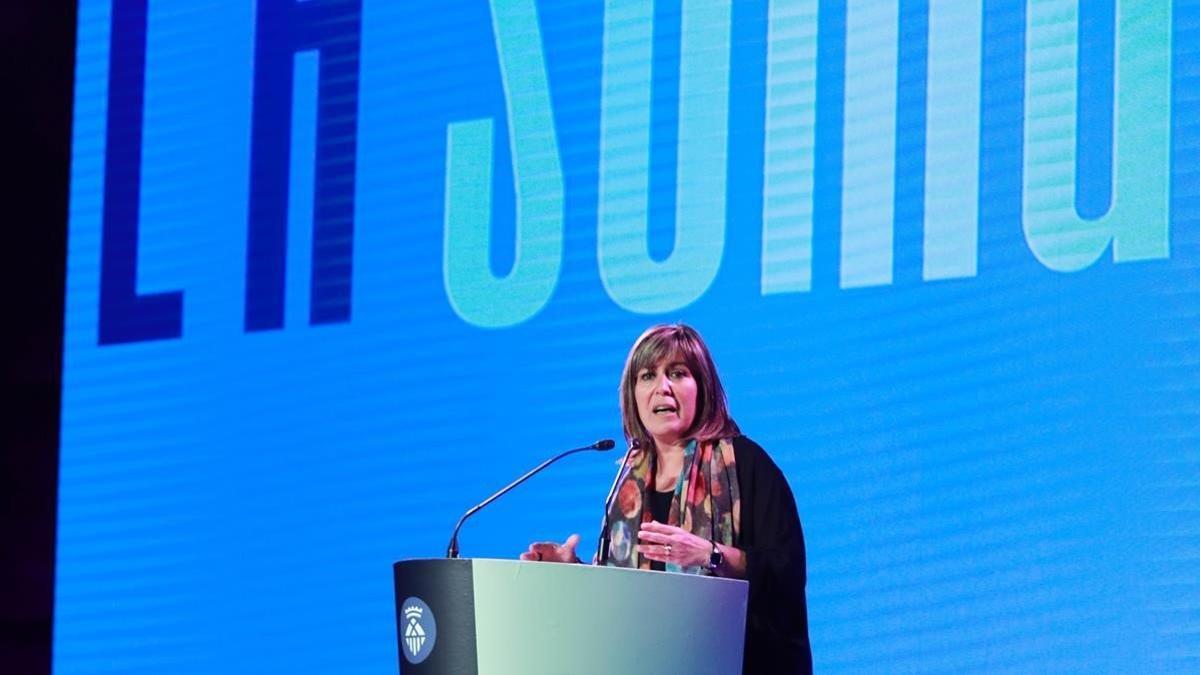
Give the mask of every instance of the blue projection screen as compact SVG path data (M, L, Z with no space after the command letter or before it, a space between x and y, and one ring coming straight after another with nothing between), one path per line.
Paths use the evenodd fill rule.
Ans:
M738 422L786 471L806 529L812 650L819 672L1196 671L1200 666L1200 1L770 0L492 0L282 0L183 2L81 0L79 15L69 235L54 645L56 672L396 672L392 562L442 554L455 519L468 507L553 452L620 435L616 390L626 349L653 322L687 321L709 339ZM594 538L615 456L576 455L476 516L460 534L463 556L513 558L533 539Z

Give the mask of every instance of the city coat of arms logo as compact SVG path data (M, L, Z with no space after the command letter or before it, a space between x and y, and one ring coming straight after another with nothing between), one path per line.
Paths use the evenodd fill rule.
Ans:
M402 603L401 645L405 658L409 663L416 664L423 662L433 650L436 640L436 621L432 611L424 601L414 596L407 599Z

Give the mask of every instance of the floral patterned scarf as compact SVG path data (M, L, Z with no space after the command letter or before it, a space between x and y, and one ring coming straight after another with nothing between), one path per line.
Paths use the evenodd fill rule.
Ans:
M740 525L740 500L733 446L729 439L698 444L694 440L686 446L681 475L677 481L667 523L721 544L732 546ZM641 556L636 550L637 532L641 524L653 520L648 492L655 486L655 453L651 451L634 452L622 471L626 471L609 514L610 540L608 566L650 569L652 561ZM666 564L667 571L697 574L708 572L704 566L682 568L673 564Z

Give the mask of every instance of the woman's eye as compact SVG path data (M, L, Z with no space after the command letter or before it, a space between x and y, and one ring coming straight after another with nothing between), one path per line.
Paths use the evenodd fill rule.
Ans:
M643 381L648 381L653 379L653 374L647 371L639 374L639 379Z
M671 377L674 379L678 379L687 376L687 371L681 369L677 369L671 372Z

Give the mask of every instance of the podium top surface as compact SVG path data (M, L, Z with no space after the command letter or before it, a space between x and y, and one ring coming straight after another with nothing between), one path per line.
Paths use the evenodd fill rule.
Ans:
M519 574L529 570L554 570L560 572L565 569L581 574L642 575L664 575L706 584L725 584L744 587L748 590L747 580L701 575L683 574L665 571L636 569L611 566L600 566L584 563L560 563L540 561L527 561L499 558L411 558L397 561L392 565L396 568L414 563L426 565L433 564L468 564L476 567L483 566L497 570L509 569Z

